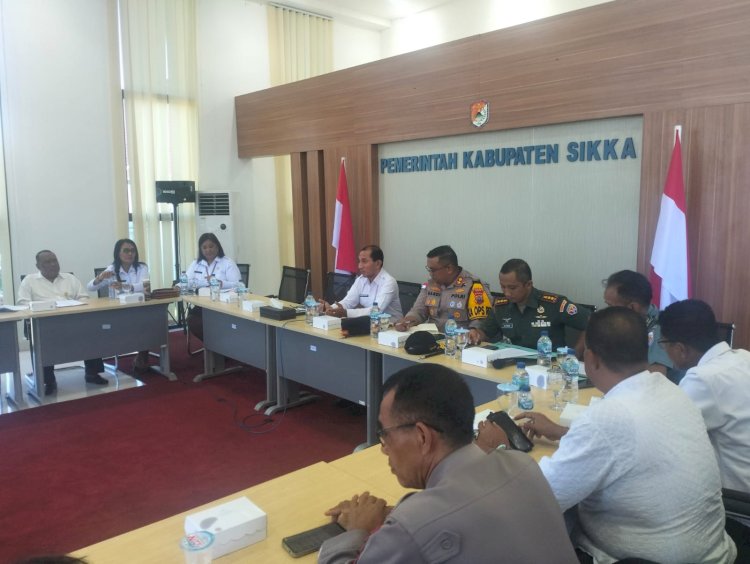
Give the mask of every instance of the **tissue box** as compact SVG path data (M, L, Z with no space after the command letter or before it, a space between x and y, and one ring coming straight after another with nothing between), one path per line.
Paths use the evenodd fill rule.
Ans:
M569 427L575 419L579 417L588 407L584 405L568 403L563 410L560 417L560 425L564 426Z
M503 349L491 350L480 347L465 348L462 354L462 362L465 363L485 368L491 365L492 361L498 358L501 358L503 354Z
M145 294L138 292L140 293L119 294L118 299L119 297L120 304L124 304L144 302L145 300Z
M228 292L224 292L220 293L219 297L219 301L223 303L236 303L238 300L238 294L232 290Z
M548 379L547 375L548 371L548 367L544 367L536 365L527 365L525 368L529 375L529 381L530 385L542 389L547 389L547 385Z
M185 520L185 532L189 534L201 530L208 531L215 535L212 557L215 559L265 539L267 528L267 515L246 497L242 497L231 501L187 516Z
M29 306L31 311L41 311L52 310L56 309L56 302L53 300L39 300L37 301L30 301Z
M406 332L401 332L394 330L390 330L386 331L380 331L378 334L378 344L396 348L403 347L405 342L410 334Z
M242 300L242 307L243 311L251 312L257 312L261 306L265 306L267 304L263 301L259 300Z
M325 330L340 329L341 327L341 319L337 317L324 315L322 316L317 316L313 317L313 327L316 328Z
M210 297L210 288L208 287L200 287L199 289L198 287L197 295L200 297Z

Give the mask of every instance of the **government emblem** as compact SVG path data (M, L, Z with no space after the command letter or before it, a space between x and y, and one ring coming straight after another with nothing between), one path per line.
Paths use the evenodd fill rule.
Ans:
M537 309L537 313L541 314L545 313L545 311L544 307L540 305Z
M470 117L472 124L476 127L482 127L489 119L489 104L486 100L481 100L471 104Z

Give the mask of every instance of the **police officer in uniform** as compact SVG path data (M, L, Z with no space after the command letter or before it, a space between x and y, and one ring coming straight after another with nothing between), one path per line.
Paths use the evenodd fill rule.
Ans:
M504 297L496 299L493 309L477 329L472 328L469 337L470 343L477 344L483 341L497 341L504 337L510 340L513 344L535 349L542 331L547 329L554 348L565 346L565 325L583 331L587 324L590 313L587 308L580 308L563 296L534 289L530 266L523 259L510 259L501 267L499 281ZM582 340L580 338L575 351L582 354Z
M475 276L458 265L457 255L450 246L444 245L431 250L427 255L426 269L431 277L424 285L411 310L395 326L398 331L406 331L409 327L426 322L435 323L440 331L444 330L445 322L449 319L454 319L460 328L478 327L491 309L489 288Z

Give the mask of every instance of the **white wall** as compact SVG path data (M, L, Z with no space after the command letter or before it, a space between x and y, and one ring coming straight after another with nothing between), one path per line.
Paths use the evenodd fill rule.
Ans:
M253 292L272 293L278 289L281 267L278 256L275 179L272 159L238 159L234 102L235 96L270 87L266 10L265 6L243 0L199 0L197 4L197 35L199 99L200 173L198 190L226 190L239 192L240 205L235 216L239 252L236 261L250 263L250 286Z
M334 47L333 62L334 70L339 70L382 59L381 50L381 32L357 27L349 23L333 20L333 43Z
M122 162L115 162L115 137L120 134L113 85L114 74L108 15L109 3L98 0L2 0L0 7L0 35L2 42L0 80L9 221L12 233L11 248L15 276L35 270L34 254L40 249L49 248L57 253L63 270L72 271L85 281L93 277L93 268L111 262L112 245L117 235L115 224L115 188L117 171L122 170Z
M514 0L454 0L435 9L426 11L395 21L392 27L382 32L382 57L388 57L487 32L607 2L612 0L525 0L521 2Z

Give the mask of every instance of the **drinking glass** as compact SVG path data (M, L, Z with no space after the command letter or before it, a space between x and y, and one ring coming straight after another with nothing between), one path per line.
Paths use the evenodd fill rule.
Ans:
M468 338L469 330L461 328L457 330L455 336L457 351L456 358L461 361L463 351L468 343Z
M518 385L508 382L504 382L497 385L498 403L501 410L505 411L512 416L517 410L517 398L519 389Z
M565 382L564 374L558 364L554 363L548 371L547 380L547 388L553 392L553 402L550 407L556 411L561 411L564 407L560 400L560 395L564 386Z

